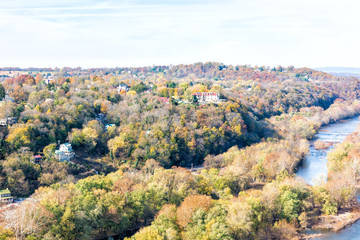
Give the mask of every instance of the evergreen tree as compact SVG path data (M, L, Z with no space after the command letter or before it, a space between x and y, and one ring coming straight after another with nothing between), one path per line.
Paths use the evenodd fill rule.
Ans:
M5 89L1 83L0 85L0 101L4 99L6 94Z

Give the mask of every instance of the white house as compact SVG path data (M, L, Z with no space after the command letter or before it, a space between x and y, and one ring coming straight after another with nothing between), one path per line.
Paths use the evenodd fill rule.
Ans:
M55 152L56 158L60 161L68 161L72 159L75 155L75 154L70 143L63 143L65 144L61 144L59 150L56 150Z
M55 80L51 77L49 77L45 79L44 82L47 86L49 84L53 81Z
M123 91L128 92L129 90L128 86L125 84L120 84L118 87L118 93L119 93Z
M17 123L17 119L13 117L7 117L9 118L0 119L0 126L2 126L6 127L8 125L12 125L16 123Z
M5 128L7 125L7 119L6 118L4 119L0 119L0 126L4 126Z
M197 98L199 102L219 102L220 98L219 100L219 95L218 93L210 92L196 92L198 93L193 93L193 95Z
M72 146L70 143L65 143L60 145L60 149L59 149L60 151L71 152L73 151Z

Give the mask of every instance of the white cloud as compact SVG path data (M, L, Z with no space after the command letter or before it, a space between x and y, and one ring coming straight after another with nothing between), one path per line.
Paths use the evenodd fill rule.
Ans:
M85 67L104 66L117 66L188 63L200 61L219 61L230 64L291 65L316 67L321 66L351 66L358 67L356 60L360 50L357 46L360 39L360 34L356 31L360 24L360 17L357 12L359 5L356 0L332 1L319 0L315 1L305 0L301 1L281 0L268 1L264 0L190 1L55 1L7 1L3 4L0 0L0 30L2 34L0 41L2 48L0 62L0 66L81 66Z

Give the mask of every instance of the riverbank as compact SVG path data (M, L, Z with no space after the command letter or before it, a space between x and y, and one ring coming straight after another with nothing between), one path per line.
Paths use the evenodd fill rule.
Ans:
M355 132L359 122L358 116L337 121L337 123L327 124L318 129L310 142L309 154L302 159L297 175L305 179L308 184L313 185L322 180L327 179L328 173L328 153L337 147L337 143L343 143L347 136ZM298 237L300 239L327 239L329 235L338 234L342 230L357 222L360 218L360 205L356 200L350 208L340 210L337 215L325 215L315 216L318 214L310 214L308 222L307 230L300 230Z
M319 229L335 231L339 231L350 225L354 223L358 220L360 219L360 206L358 203L355 207L349 210L341 211L339 214L335 215L326 215L320 216L312 227L312 229Z
M299 239L303 240L308 239L312 239L324 237L327 233L332 232L337 232L342 230L357 222L360 218L360 205L358 202L353 208L341 211L338 215L322 215L313 219L312 226L310 226L306 233L299 233Z
M317 222L313 225L312 229L322 229L334 231L339 231L350 225L354 223L358 220L360 219L360 207L358 203L357 206L350 210L341 212L340 213L336 215L324 216L320 216L317 220Z

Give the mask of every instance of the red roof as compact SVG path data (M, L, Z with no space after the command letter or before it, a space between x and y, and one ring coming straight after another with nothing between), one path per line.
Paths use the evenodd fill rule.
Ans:
M170 99L169 98L161 97L158 99L163 102L169 102Z
M34 155L34 158L42 158L42 156L40 155Z

